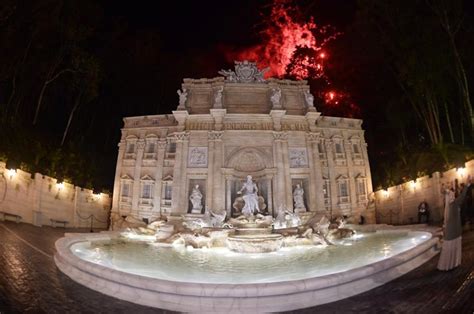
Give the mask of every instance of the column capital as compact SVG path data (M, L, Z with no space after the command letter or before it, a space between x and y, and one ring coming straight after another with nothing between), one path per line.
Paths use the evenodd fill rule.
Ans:
M145 147L145 140L143 139L139 139L137 142L137 148L143 150Z
M175 132L173 135L174 139L178 142L180 142L187 141L189 138L189 132Z
M211 141L221 141L224 133L224 131L209 131L208 134L208 140Z
M287 141L288 139L288 132L277 131L273 131L272 133L275 141Z
M158 148L159 149L165 149L167 144L167 143L166 139L161 139L157 142Z
M310 142L315 142L319 141L321 134L320 132L308 132L306 133L307 139Z

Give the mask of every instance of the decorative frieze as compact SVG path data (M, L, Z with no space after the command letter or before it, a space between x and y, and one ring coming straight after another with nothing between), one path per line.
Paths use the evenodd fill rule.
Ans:
M281 125L281 129L287 131L291 130L292 131L308 131L308 126L306 122L293 122L295 123L282 122Z
M273 123L271 122L228 122L224 123L224 129L227 130L272 130L273 128Z

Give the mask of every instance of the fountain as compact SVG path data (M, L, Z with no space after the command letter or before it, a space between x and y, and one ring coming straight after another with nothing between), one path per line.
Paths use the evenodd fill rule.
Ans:
M426 232L375 225L363 227L347 226L342 218L331 221L324 216L320 218L315 215L304 223L298 215L280 206L277 218L259 213L255 185L249 175L243 188L245 205L241 216L226 219L226 211L214 211L207 208L203 217L185 216L180 218L157 220L147 225L98 234L78 234L59 239L56 243L57 252L55 261L60 270L76 281L90 288L112 296L140 304L178 311L202 312L279 311L297 309L338 300L373 288L397 277L422 264L436 254L437 238Z
M338 216L346 216L355 221L362 215L374 224L375 211L369 197L372 191L371 173L361 120L321 115L314 105L314 98L306 81L267 79L254 62L235 62L235 69L218 72L224 76L206 79L184 79L179 95L179 104L172 114L124 118L117 160L111 217L111 231L98 234L72 234L56 242L55 262L60 270L78 283L105 294L135 303L174 311L193 312L280 312L313 306L345 298L381 285L419 266L437 254L438 238L412 227L397 228L384 225L351 226Z

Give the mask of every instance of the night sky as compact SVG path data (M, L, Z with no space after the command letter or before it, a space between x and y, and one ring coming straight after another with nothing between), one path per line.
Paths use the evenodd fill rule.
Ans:
M69 172L75 184L111 189L113 181L122 118L128 116L168 114L177 107L178 99L176 92L184 78L216 77L220 69L234 68L229 55L238 55L256 46L267 44L264 32L275 4L286 3L299 14L294 20L302 25L312 18L318 29L328 24L339 35L322 49L329 56L325 68L325 80L310 80L311 90L316 97L316 106L323 114L363 118L375 184L387 182L387 169L376 169L384 162L392 163L405 157L395 154L395 148L408 152L431 149L424 125L413 112L401 85L412 86L407 76L397 81L406 69L396 67L411 59L388 48L397 46L415 30L443 39L442 29L435 25L437 20L423 1L402 1L398 4L386 4L389 19L406 19L407 29L387 35L386 41L374 35L385 27L380 2L371 0L267 1L94 1L90 0L78 1L43 0L36 2L10 0L0 7L0 38L10 49L0 52L0 105L9 103L1 113L3 138L11 139L0 144L0 158L8 158L10 165L30 164L29 171L67 177ZM43 82L64 42L65 25L70 19L77 29L87 29L90 35L73 42L58 69L69 68L74 61L72 46L94 57L100 66L100 77L95 97L82 101L75 111L64 146L59 145L78 92L77 83L72 75L66 74L47 87L37 124L31 124ZM473 43L472 5L467 1L451 2L463 6L464 20L457 39L461 55L469 56ZM457 125L456 115L462 116L456 106L456 87L443 93L449 101L452 124ZM336 91L344 105L333 106L324 100L329 91ZM54 167L55 161L75 159L80 160L66 170ZM423 45L415 36L412 48L414 57L425 53ZM468 57L463 57L470 84L474 65ZM440 49L437 42L428 51L440 51L433 58L449 58L447 52ZM466 146L465 137L455 130L453 144ZM89 176L83 178L74 173L73 168L87 169ZM15 72L18 76L15 97L10 97ZM448 64L447 72L439 75L444 78L453 73ZM264 67L266 60L255 60ZM30 39L30 51L24 53ZM24 54L24 64L18 67Z

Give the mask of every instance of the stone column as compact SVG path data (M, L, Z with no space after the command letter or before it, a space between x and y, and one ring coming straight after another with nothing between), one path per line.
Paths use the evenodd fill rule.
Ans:
M213 191L212 208L215 210L219 210L225 208L225 190L224 186L222 170L223 164L223 143L222 141L223 131L214 131L210 133L214 142L214 143L213 176Z
M185 183L186 178L186 174L187 150L189 133L185 132L175 132L174 136L176 143L176 149L174 169L173 175L172 194L172 203L171 214L186 213L186 206L183 206L184 200L183 201L185 190L186 190L183 181L183 179Z
M134 168L134 178L132 192L132 216L138 217L139 213L139 207L140 189L140 185L141 169L143 156L145 145L145 141L141 138L137 143L137 151Z
M276 189L274 205L277 213L280 205L286 206L286 192L285 173L282 146L282 139L285 133L281 132L274 131L273 134L274 140L273 144L273 148L275 159L274 157L275 168L277 168L277 173L275 177L275 187Z
M320 134L318 133L309 132L307 135L307 139L309 151L308 157L309 159L311 172L310 173L310 189L311 193L310 197L311 206L310 211L325 212L324 200L323 187L323 178L322 174L320 158L319 159L318 143Z
M213 190L214 184L214 163L215 147L214 134L212 131L208 133L208 168L207 177L206 200L206 205L213 209L213 196L214 188Z
M365 168L366 184L367 184L366 189L367 187L367 193L368 195L373 192L373 187L371 177L371 173L369 160L367 150L367 143L362 143L361 146Z
M330 194L331 192L330 199L330 204L331 216L336 208L338 209L338 189L336 179L334 157L332 146L333 145L332 140L328 139L325 139L324 141L327 157L329 177L330 187Z
M292 186L292 182L290 172L289 152L288 145L288 135L286 132L282 142L283 159L285 172L284 173L286 192L286 205L289 210L293 211L293 205Z
M119 142L118 147L119 147L118 152L115 175L113 191L112 210L110 211L115 212L119 212L119 208L120 184L121 170L123 161L124 153L126 148L126 144L123 140Z
M226 183L226 207L227 217L229 218L231 217L232 209L231 190L231 185L232 183L230 175L225 177Z
M358 209L358 197L356 191L355 177L353 165L352 151L352 147L351 143L346 140L344 140L345 155L347 164L349 183L349 193L351 201L351 214L354 214L356 209ZM360 215L360 212L356 213Z
M153 205L153 211L156 213L161 213L162 186L163 167L165 155L166 145L166 139L158 140L157 159L157 164L155 174L155 187Z

